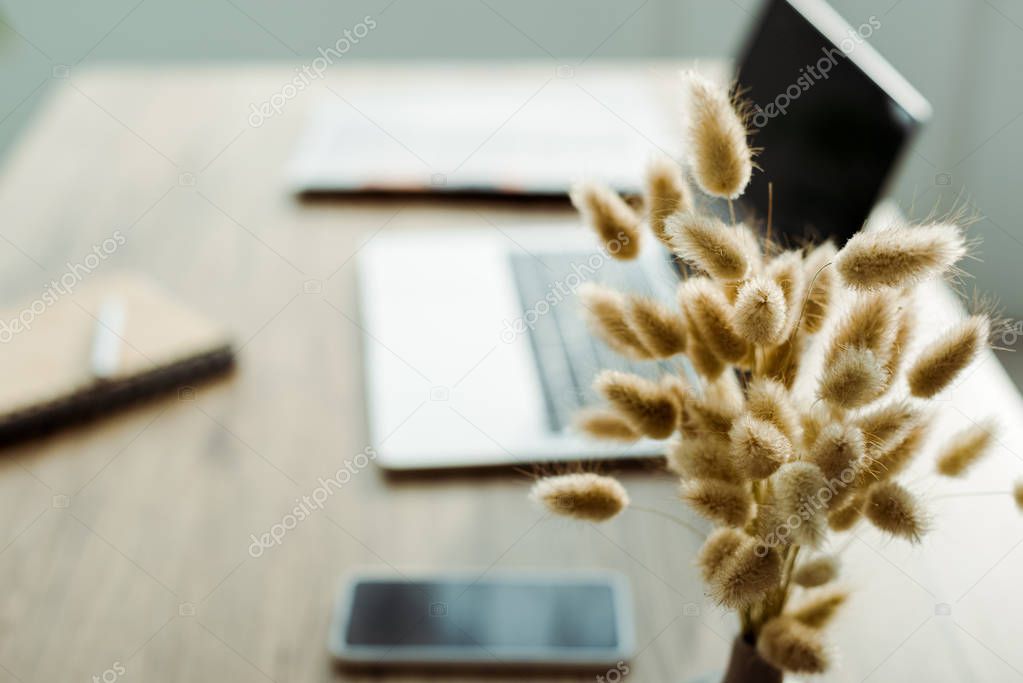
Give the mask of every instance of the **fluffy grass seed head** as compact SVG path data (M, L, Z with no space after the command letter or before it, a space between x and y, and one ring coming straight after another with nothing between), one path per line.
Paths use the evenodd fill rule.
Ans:
M701 396L692 401L690 405L692 416L701 434L729 442L729 433L735 420L743 412L743 397L740 389L728 375L723 375L716 380L706 385Z
M737 609L745 607L757 601L780 583L782 570L782 563L779 553L773 548L767 546L752 538L747 538L731 555L730 559L724 563L711 585L711 591L715 600L726 607Z
M742 360L748 351L748 343L734 327L732 309L722 291L711 281L705 278L694 278L687 281L680 290L682 303L685 308L688 319L698 331L700 340L720 359L734 363Z
M889 375L883 364L871 349L853 347L843 349L837 353L831 363L825 365L819 385L818 396L834 405L848 409L860 407L872 402L881 396L889 387Z
M914 543L919 542L926 529L926 521L918 503L909 491L894 481L884 481L873 485L868 490L863 512L870 521L881 530L906 539Z
M686 353L692 363L695 370L704 378L709 381L717 380L724 372L727 366L710 348L693 322L692 316L683 309L683 313L687 322L687 330Z
M791 443L796 444L800 433L800 425L799 418L788 391L783 384L775 380L767 378L759 378L754 380L747 386L747 411L754 417L774 424L788 438Z
M584 283L577 291L589 326L595 335L601 338L610 348L624 356L635 359L649 359L651 355L629 323L626 298L621 293L607 287L591 283Z
M852 497L849 501L837 507L828 513L828 525L833 531L840 532L847 531L853 527L862 517L864 504L864 498L857 494Z
M1023 511L1023 479L1017 481L1014 485L1013 492L1013 496L1016 504L1022 513Z
M640 253L640 217L618 194L605 185L594 182L583 182L575 185L570 192L570 197L573 204L581 213L586 221L595 231L603 243L605 251L613 257L620 260L634 259Z
M839 422L831 422L823 427L808 454L808 460L818 466L828 480L836 479L844 483L851 483L863 460L865 451L865 445L862 433L858 428L851 424Z
M902 368L906 353L915 335L917 319L915 308L912 304L911 296L903 296L895 333L888 357L885 363L885 368L890 378L895 378Z
M847 600L849 596L847 591L841 589L832 588L814 592L798 606L787 614L800 623L813 629L821 629L828 625L841 607Z
M785 328L785 334L788 335L794 327L802 311L805 288L803 254L798 250L789 250L775 256L768 265L766 271L766 276L777 284L783 293L787 312Z
M801 442L804 449L808 450L812 449L818 437L823 429L832 421L830 408L824 402L814 402L806 411L800 414L800 426L802 430L802 437Z
M953 435L950 440L945 443L938 456L936 464L937 470L940 474L951 477L959 476L965 472L981 458L989 449L995 438L996 425L989 421L972 425Z
M748 540L747 536L739 530L729 527L721 527L716 529L709 535L698 553L697 562L704 580L710 583L716 580L723 567L731 558L734 552Z
M936 340L925 347L910 368L907 377L911 393L918 398L931 398L949 386L962 370L972 363L986 346L990 331L990 321L987 315L974 315L955 325Z
M679 421L679 407L674 393L663 385L633 374L605 369L598 375L594 382L595 387L622 416L635 431L655 439L663 439L668 437L675 431Z
M627 298L627 325L639 340L642 347L649 351L652 356L658 358L668 358L684 351L686 346L686 330L684 317L652 298L634 295Z
M818 555L799 564L793 575L793 579L798 585L809 588L822 586L832 581L837 577L839 569L839 562L837 557L832 555Z
M791 389L797 379L807 342L807 336L800 334L790 334L783 343L771 348L765 349L762 367L762 375L779 381L787 388Z
M773 424L746 414L735 421L729 433L732 461L737 471L748 478L756 480L767 478L792 457L792 445L782 432Z
M749 520L753 501L750 491L745 484L737 484L711 479L683 483L680 491L682 499L700 515L719 523L735 527L741 527Z
M613 478L592 473L574 473L543 478L536 482L532 489L531 496L553 513L586 521L598 522L607 520L617 515L629 504L629 498L623 486Z
M967 248L961 229L953 224L932 224L921 226L895 226L879 230L861 231L849 239L836 258L836 267L846 285L852 288L869 289L880 287L898 288L913 284L930 277L940 275L966 254Z
M790 525L790 533L794 543L815 548L820 547L825 539L827 529L826 516L830 493L829 484L820 468L813 463L801 461L787 463L781 466L773 478L776 501L782 517L787 520L794 519L799 520L797 524Z
M691 210L693 203L690 189L683 175L681 167L673 160L663 155L658 155L647 166L645 197L649 214L649 221L653 233L667 247L672 248L672 233L666 229L666 218L675 213Z
M806 285L806 301L801 324L802 329L810 335L819 332L827 319L835 294L837 279L835 268L831 265L837 250L831 241L826 241L810 251L804 260L803 266Z
M670 442L666 455L670 469L681 477L692 480L717 480L732 483L739 483L744 481L732 464L727 443L721 439L703 436L692 438L684 438Z
M898 313L898 296L890 290L880 290L875 292L862 293L855 299L846 315L837 326L829 347L825 363L830 365L841 351L848 348L860 348L872 351L879 360L886 361L896 337L899 318Z
M829 663L826 650L818 631L789 616L782 615L771 619L764 625L757 639L757 651L769 663L782 670L799 674L820 674L827 670Z
M689 85L690 103L689 133L693 175L700 188L708 195L729 199L735 199L741 196L749 182L753 170L752 152L747 142L747 132L742 117L733 105L726 90L695 72L689 72L687 76Z
M602 409L586 409L578 413L575 417L575 425L578 430L588 435L598 439L623 442L632 442L638 440L641 434L634 429L627 420L618 413L614 411Z
M930 431L930 419L921 417L907 428L898 438L893 438L890 444L877 451L872 448L866 461L866 465L860 472L857 484L864 487L868 486L876 482L888 480L904 471L912 461L914 457L920 453L923 444Z
M867 449L869 453L881 452L898 443L921 418L921 411L906 400L895 400L861 414L856 420L856 424L863 433L867 445Z
M728 281L740 280L748 273L750 265L747 251L748 245L747 240L741 230L726 225L712 215L690 211L674 214L666 220L666 230L671 236L672 246L679 257L702 271L719 280Z
M755 277L746 281L739 289L734 306L735 326L738 332L753 344L764 346L774 345L781 342L787 319L787 306L782 289L775 281L762 277Z

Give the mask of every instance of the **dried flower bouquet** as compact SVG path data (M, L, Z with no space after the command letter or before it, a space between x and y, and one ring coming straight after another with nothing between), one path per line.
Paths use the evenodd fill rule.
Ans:
M692 387L678 374L655 381L623 372L603 371L594 382L608 406L585 411L578 426L595 437L626 442L645 437L668 440L667 466L681 478L680 498L715 525L696 558L712 597L740 615L742 640L779 672L816 673L826 671L830 660L821 633L848 596L830 585L838 574L837 558L823 553L829 533L845 531L864 518L887 534L918 543L928 527L917 497L897 480L918 452L931 424L926 402L942 392L987 346L993 323L990 314L976 313L951 326L910 359L906 349L916 330L912 297L916 284L952 271L968 250L962 227L948 221L859 232L839 250L830 242L806 249L784 250L770 242L770 217L764 240L745 224L724 222L698 209L686 175L707 195L731 201L743 194L754 168L742 106L723 89L697 74L688 74L690 101L688 174L676 162L660 158L649 167L645 200L646 221L654 235L693 271L679 286L677 307L595 285L580 292L593 329L612 349L632 359L667 359L684 353L700 376L702 387ZM591 521L610 519L630 503L618 480L592 473L550 476L536 482L532 495L556 513ZM572 200L617 258L628 259L638 255L644 218L609 188L585 183L574 190ZM936 462L939 474L958 477L980 459L993 440L993 424L972 426L945 444ZM804 397L792 389L801 372L815 372L815 391ZM810 369L809 348L823 344L824 363ZM1016 500L1023 505L1023 486L1016 485Z

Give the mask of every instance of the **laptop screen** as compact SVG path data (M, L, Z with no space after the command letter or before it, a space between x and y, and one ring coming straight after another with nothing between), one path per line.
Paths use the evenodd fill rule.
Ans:
M758 167L743 199L747 211L752 210L755 218L765 219L768 209L768 182L773 184L773 231L784 242L797 245L804 237L833 238L840 245L860 228L883 191L898 159L929 110L927 104L866 42L873 33L885 30L877 16L865 17L861 26L848 26L821 0L769 0L740 62L737 82L753 106L750 121L753 145L762 149L756 159Z

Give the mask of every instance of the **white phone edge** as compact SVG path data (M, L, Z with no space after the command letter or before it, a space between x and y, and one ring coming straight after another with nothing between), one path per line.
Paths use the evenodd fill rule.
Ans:
M470 666L490 666L498 669L530 667L584 669L619 666L629 661L635 652L635 628L632 596L627 578L620 573L609 570L507 570L488 572L483 576L471 571L420 571L398 575L382 570L352 570L342 581L335 601L327 639L328 650L338 662L349 665L374 665L390 667L440 666L447 667ZM616 646L611 648L493 648L486 650L475 648L427 646L414 647L351 646L345 640L355 588L359 583L368 580L380 580L413 582L426 581L456 581L460 580L511 583L565 583L581 581L606 583L611 589L617 639Z

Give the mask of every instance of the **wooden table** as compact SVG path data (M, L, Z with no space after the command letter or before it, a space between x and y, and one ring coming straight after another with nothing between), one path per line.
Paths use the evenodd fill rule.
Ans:
M236 376L189 394L160 400L106 421L3 452L0 474L0 682L76 680L199 681L277 681L376 680L335 670L324 648L331 601L339 576L358 565L397 573L420 568L467 568L482 572L525 567L611 567L627 574L635 588L640 648L628 681L683 681L722 665L735 625L706 599L691 560L701 539L663 517L634 510L601 528L548 518L526 499L529 477L513 472L390 479L371 466L360 471L320 509L256 559L248 551L252 541L368 444L361 401L360 330L355 304L353 257L378 231L435 226L519 225L574 218L564 205L530 207L466 202L355 200L302 204L282 190L282 170L314 97L345 92L361 80L456 77L549 79L552 67L417 68L394 66L336 69L259 128L248 126L249 103L264 101L295 73L288 67L245 68L115 69L70 74L13 153L0 180L0 277L5 304L30 297L117 229L128 239L101 267L138 269L235 330L241 351ZM922 470L915 475L928 491L936 528L925 545L914 549L861 528L845 552L848 581L858 593L833 633L837 663L826 680L1019 680L1023 667L1015 616L1023 611L1023 523L1007 496L942 497L950 487ZM986 357L947 401L942 422L948 429L995 410L1007 419L999 448L960 491L1007 491L1020 464L1021 402L994 357ZM682 516L671 479L651 468L622 473L635 501ZM649 74L662 67L635 65L630 69Z

